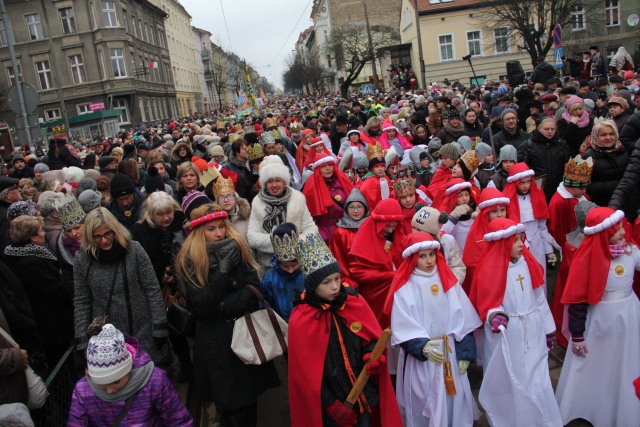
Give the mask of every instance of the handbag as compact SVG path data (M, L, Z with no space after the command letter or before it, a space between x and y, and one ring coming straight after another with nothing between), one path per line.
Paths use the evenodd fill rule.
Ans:
M251 285L246 285L256 296L264 308L252 313L247 312L241 317L237 319L234 324L231 348L238 357L247 365L260 365L268 362L288 352L288 325L279 315L275 313L257 288Z
M180 297L175 299L167 308L167 323L170 328L181 336L187 336L192 335L195 319L193 313L190 311L181 303L184 299Z

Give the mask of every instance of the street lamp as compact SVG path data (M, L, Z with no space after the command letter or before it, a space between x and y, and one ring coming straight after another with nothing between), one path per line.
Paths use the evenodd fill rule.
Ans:
M461 58L464 60L468 61L472 71L476 85L480 85L479 84L471 59L473 54L469 54Z

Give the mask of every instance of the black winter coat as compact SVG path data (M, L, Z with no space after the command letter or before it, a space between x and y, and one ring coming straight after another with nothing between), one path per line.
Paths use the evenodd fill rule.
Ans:
M609 207L616 210L623 209L628 220L633 224L638 216L638 209L640 209L640 137L634 145L634 149L629 159L626 169L622 178L619 182L609 202Z
M591 117L589 124L583 128L578 127L578 125L571 122L567 122L565 118L562 118L557 121L557 132L558 136L566 141L569 148L569 153L572 158L579 154L580 150L580 147L585 140L591 133L593 126L593 120Z
M587 188L587 193L591 199L591 201L599 206L608 206L611 197L623 176L629 162L629 154L625 147L621 144L616 151L609 153L604 153L597 151L592 148L587 149L582 156L585 160L588 156L593 158L594 164L591 180L591 184Z
M546 62L542 62L535 67L533 72L531 76L531 81L534 83L542 83L546 84L547 81L556 76L556 69L550 64Z
M503 129L495 135L494 133L494 138L495 152L499 153L502 147L508 144L513 145L517 150L520 146L520 145L529 139L529 134L518 126L517 131L513 134Z
M636 146L636 142L640 137L640 110L630 116L620 131L619 138L620 142L626 147L631 155Z
M563 177L565 163L569 160L569 149L565 141L556 135L553 139L546 139L539 131L534 130L530 138L519 147L517 151L517 158L518 162L525 162L535 173L535 178L546 174L546 181L543 189L546 197L547 203L549 203Z
M71 166L82 167L82 162L78 157L73 156L66 145L66 140L62 139L52 140L49 143L48 164L50 170L57 170ZM56 156L56 147L58 149L58 153Z
M234 411L256 402L258 396L268 388L273 388L279 385L278 377L272 362L261 365L245 365L231 349L231 344L235 319L243 315L245 311L254 311L257 307L257 300L254 295L245 285L252 284L259 288L261 283L257 273L243 262L228 276L217 270L217 255L222 258L238 243L228 238L221 242L207 243L207 251L210 262L208 284L202 288L195 287L188 279L183 281L189 306L196 317L196 328L194 366L197 376L196 383L198 398L203 401L213 401L219 414Z

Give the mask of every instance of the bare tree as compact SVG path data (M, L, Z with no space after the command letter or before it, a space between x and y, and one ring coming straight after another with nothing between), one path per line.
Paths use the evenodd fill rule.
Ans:
M553 44L553 29L557 23L563 28L570 28L577 11L589 17L594 11L602 8L602 1L598 0L499 0L479 5L476 18L483 30L492 33L497 27L505 28L512 43L529 54L533 66L537 66L538 58L545 58ZM598 25L590 25L593 29L597 29Z
M366 25L358 23L350 23L333 30L331 36L323 48L323 53L337 63L337 69L346 71L346 76L340 86L342 96L346 97L351 84L358 76L367 63L378 60L383 54L384 48L399 42L400 38L396 29L384 26L371 26L371 43L368 42L368 34Z

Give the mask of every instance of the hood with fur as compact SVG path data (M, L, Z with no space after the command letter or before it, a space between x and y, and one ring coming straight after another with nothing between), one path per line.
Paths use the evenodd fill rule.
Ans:
M185 158L190 160L193 155L193 150L189 144L185 142L178 142L174 147L171 152L171 156L174 161L179 161L184 159ZM179 150L183 147L187 149L187 154L184 158L180 158L178 154Z

